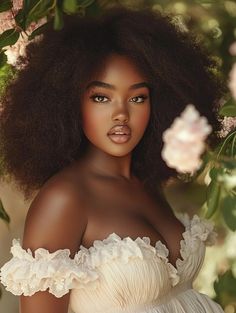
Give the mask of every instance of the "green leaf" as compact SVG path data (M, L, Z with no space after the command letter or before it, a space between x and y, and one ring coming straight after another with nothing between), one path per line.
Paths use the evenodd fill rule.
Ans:
M23 9L20 9L16 15L15 16L15 20L17 25L24 30L26 30L26 17L25 13Z
M202 156L202 162L200 168L194 173L193 178L194 180L201 175L206 168L206 167L209 163L211 161L211 157L209 153L207 152L205 152Z
M0 96L1 98L4 93L8 84L17 76L17 69L15 68L11 65L7 63L2 67L0 69ZM0 175L4 174L5 170L4 165L1 158L0 159Z
M220 108L219 112L219 115L234 117L236 116L236 103L234 99L232 98L231 98Z
M89 6L95 2L95 0L78 0L77 2L79 6L85 8Z
M103 9L102 8L98 3L97 1L94 1L91 5L86 8L86 15L89 16L96 16L100 15Z
M230 159L227 159L229 160L223 159L221 159L220 162L221 163L223 167L227 168L228 170L232 170L236 168L236 159L232 159L234 158Z
M70 14L76 13L77 9L77 0L64 0L63 3L62 8L65 13Z
M216 293L217 297L217 300L224 306L225 306L230 303L235 301L236 287L236 278L235 278L231 269L229 269L224 273L218 276L217 280L214 283L214 289Z
M48 22L42 25L36 29L28 36L28 40L30 40L34 39L34 38L42 33L44 29L50 22Z
M218 173L218 169L217 168L213 168L209 171L209 175L212 180L216 180Z
M10 0L1 0L0 5L0 12L2 12L10 10L13 6L12 1Z
M236 133L233 137L233 138L230 149L231 154L231 158L232 157L236 156Z
M221 188L220 184L216 181L215 180L211 180L210 184L207 187L207 211L205 217L208 218L212 217L212 216L216 211L219 205L220 195Z
M223 215L225 222L229 228L233 231L235 231L236 229L236 197L235 197L231 195L227 195L222 201L222 207L221 205Z
M16 43L18 39L20 34L19 33L16 29L12 28L5 31L1 34L0 35L0 48L2 48L6 46L15 44Z
M23 0L23 8L26 13L27 13L36 5L39 0Z
M3 52L5 51L1 51L0 54L0 68L1 68L5 65L7 61L7 57L5 53Z
M212 167L210 171L209 170L209 175L211 179L211 180L215 180L216 181L218 176L221 175L223 175L225 172L225 168L223 167Z
M29 12L28 13L26 21L26 28L34 21L36 22L41 18L47 15L54 7L56 2L52 0L44 1L45 0L40 0L32 7L31 7Z
M54 22L53 26L55 30L59 30L63 28L64 24L63 16L63 12L60 10L58 6L56 6L55 9Z
M0 200L0 218L2 219L9 224L10 220L10 218L6 212L3 206L1 199Z

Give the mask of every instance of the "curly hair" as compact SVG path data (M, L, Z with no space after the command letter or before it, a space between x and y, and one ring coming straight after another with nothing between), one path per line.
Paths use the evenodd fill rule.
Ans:
M220 123L217 117L219 101L226 91L223 80L218 73L217 63L195 35L185 31L173 22L171 15L148 9L134 10L123 7L114 7L95 17L73 15L64 17L64 27L59 31L54 31L52 21L45 27L42 39L36 42L30 42L26 49L26 56L20 59L25 66L19 72L17 78L8 85L2 99L3 111L1 117L1 153L5 169L17 182L26 197L39 188L53 175L72 162L82 157L87 143L81 126L80 97L86 83L103 65L108 55L115 53L129 57L133 60L142 73L146 75L151 87L151 115L149 123L142 138L132 153L132 171L151 189L172 177L176 177L178 173L166 165L161 156L161 151L163 146L162 133L184 109L188 103L193 103L199 112L206 117L215 131L206 139L211 147L217 142L216 131L220 130Z

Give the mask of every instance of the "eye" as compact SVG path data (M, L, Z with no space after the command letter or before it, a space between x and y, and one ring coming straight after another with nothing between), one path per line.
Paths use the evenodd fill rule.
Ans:
M131 102L141 103L145 101L148 97L149 96L144 95L141 95L131 98Z
M91 96L90 99L92 99L94 102L107 102L108 100L109 99L105 96L97 94L95 94ZM108 99L106 100L104 101L104 99Z

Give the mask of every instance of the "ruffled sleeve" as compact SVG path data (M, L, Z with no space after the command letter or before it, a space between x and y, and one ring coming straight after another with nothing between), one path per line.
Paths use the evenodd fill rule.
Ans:
M198 214L194 214L192 218L185 212L183 213L178 211L177 216L178 218L183 224L186 228L187 232L192 239L197 238L198 238L203 242L204 242L206 246L211 246L216 244L218 234L215 230L215 226L214 222L206 219L197 215Z
M203 263L205 254L206 246L211 246L215 244L218 235L214 229L214 222L206 219L195 214L191 217L187 212L177 212L176 216L182 223L185 227L185 230L182 235L183 238L180 243L180 252L181 258L176 259L176 268L178 269L178 273L181 277L181 281L186 279L186 278L194 280L200 270Z
M192 235L198 237L204 242L206 246L211 246L216 244L218 234L217 233L214 229L214 222L203 218L201 219L199 216L195 215L194 214L194 218L192 220L191 231Z
M77 288L83 288L84 285L90 284L98 279L98 274L93 270L81 264L77 264L76 259L70 258L70 249L60 249L51 253L47 249L39 248L34 251L34 257L30 249L25 250L21 247L19 239L13 239L12 243L11 252L13 256L0 270L0 277L1 283L7 288L5 289L16 295L32 296L35 292L47 290L52 294L59 298L68 293L70 289Z

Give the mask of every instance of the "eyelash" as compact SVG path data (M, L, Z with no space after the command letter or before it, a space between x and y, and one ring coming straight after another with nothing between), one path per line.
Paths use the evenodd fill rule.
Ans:
M96 101L95 99L96 97L109 98L100 94L95 94L91 96L90 95L90 99L91 99L95 102L102 103L109 102L107 101ZM138 103L142 103L149 97L145 95L140 95L136 96L130 99L139 98L143 98L143 101L139 102L135 102Z

